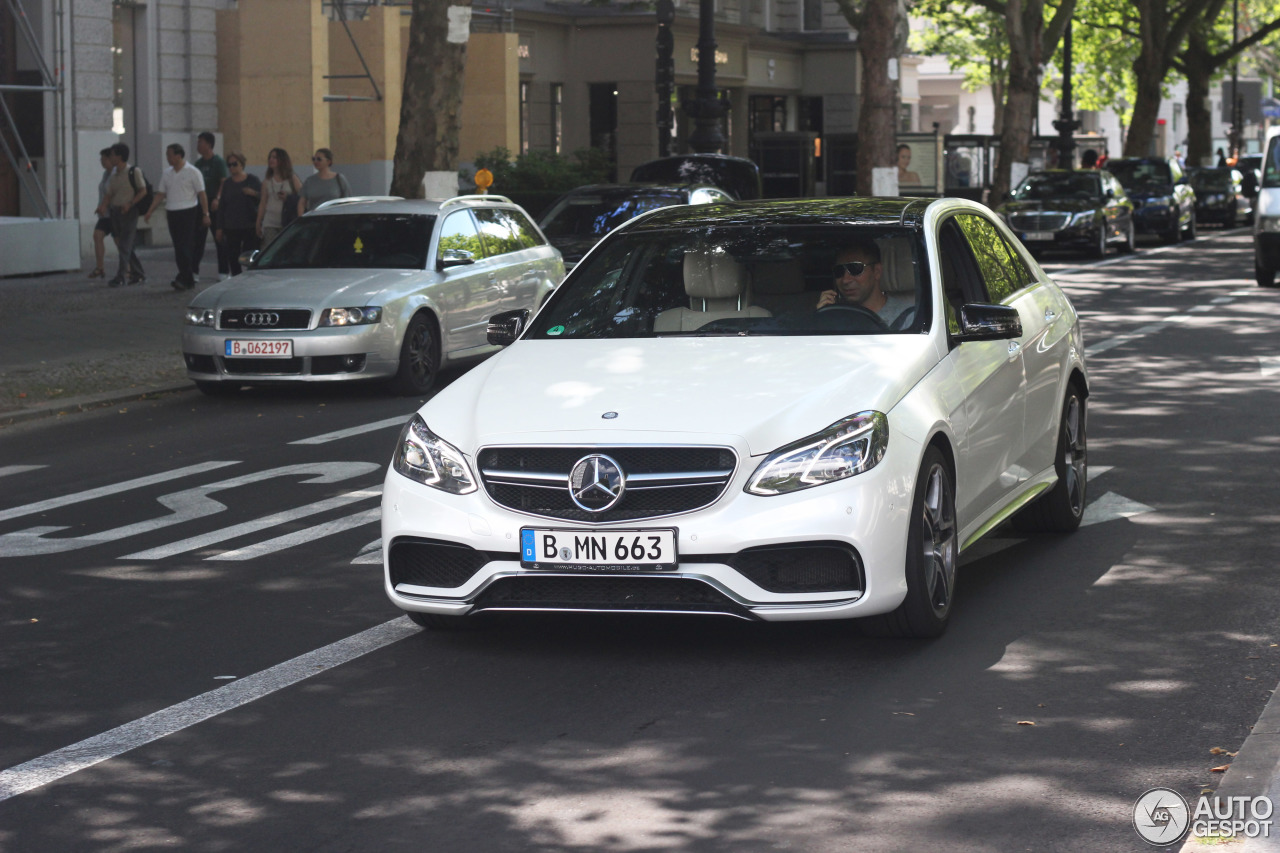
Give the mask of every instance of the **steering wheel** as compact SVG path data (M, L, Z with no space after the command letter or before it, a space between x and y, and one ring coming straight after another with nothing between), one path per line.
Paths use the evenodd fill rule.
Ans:
M862 305L845 303L825 305L817 310L818 315L842 312L849 316L861 319L869 320L876 329L885 331L889 329L888 325L878 314Z

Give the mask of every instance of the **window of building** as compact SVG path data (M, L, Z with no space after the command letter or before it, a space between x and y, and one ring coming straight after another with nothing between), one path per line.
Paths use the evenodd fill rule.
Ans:
M522 80L519 85L519 113L520 153L527 154L529 150L530 130L530 106L529 101L530 83Z
M606 153L611 164L610 182L616 181L617 143L617 105L618 97L617 84L613 82L589 84L589 124L590 146Z
M767 132L778 132L786 130L787 117L786 100L785 96L753 95L749 99L749 129L752 133Z
M553 83L550 87L550 97L551 119L550 125L552 149L557 154L562 153L563 139L562 113L563 105L563 83Z
M803 7L803 29L807 31L817 31L822 29L823 17L823 0L804 0Z

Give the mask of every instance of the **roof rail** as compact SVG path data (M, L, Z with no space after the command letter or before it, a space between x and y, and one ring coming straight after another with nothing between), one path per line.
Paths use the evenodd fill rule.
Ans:
M474 201L478 200L495 201L513 204L512 200L505 196L494 194L471 194L452 197L441 202L442 208L448 205L465 201Z
M331 200L324 202L317 207L316 210L322 210L333 207L349 204L391 201L399 201L404 200L403 197L395 196L350 196Z

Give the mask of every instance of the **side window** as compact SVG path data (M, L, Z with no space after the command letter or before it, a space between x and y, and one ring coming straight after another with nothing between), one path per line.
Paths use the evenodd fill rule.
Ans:
M1020 259L1004 241L995 226L984 218L974 214L959 214L955 218L971 249L987 291L989 302L1001 303L1025 284L1026 270Z
M990 301L982 285L975 260L966 240L957 224L956 219L952 218L941 225L939 232L939 249L941 265L940 271L944 289L946 321L951 334L959 334L959 309L965 303Z
M493 208L478 208L473 211L479 223L479 227L486 250L486 256L490 257L523 249L524 246L518 234L514 231L507 211Z
M437 260L443 260L450 258L468 257L473 260L480 260L485 256L478 231L470 212L463 210L451 214L445 218L441 226Z
M522 212L510 210L499 211L507 217L512 230L519 238L524 248L532 248L544 245L544 241L530 221Z

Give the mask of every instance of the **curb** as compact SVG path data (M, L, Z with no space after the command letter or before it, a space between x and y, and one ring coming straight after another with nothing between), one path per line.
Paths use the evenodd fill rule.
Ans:
M161 385L104 392L97 394L78 396L27 408L0 413L0 428L35 420L91 410L159 395L196 390L194 386L189 380L180 384Z

